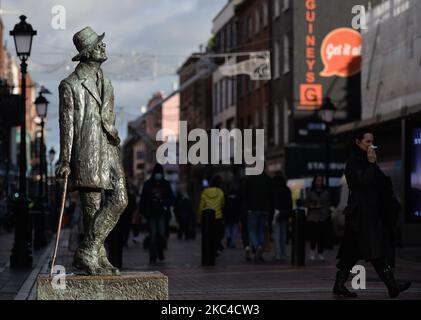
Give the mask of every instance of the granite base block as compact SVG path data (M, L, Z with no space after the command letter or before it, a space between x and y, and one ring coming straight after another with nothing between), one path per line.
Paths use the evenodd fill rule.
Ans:
M69 275L65 277L65 281L54 279L55 286L52 279L49 275L39 275L37 279L37 300L168 300L168 278L160 272L143 272L141 273L124 273L118 276L96 276L74 275Z

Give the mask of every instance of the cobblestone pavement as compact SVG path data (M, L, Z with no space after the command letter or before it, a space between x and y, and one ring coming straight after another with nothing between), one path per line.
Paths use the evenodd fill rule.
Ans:
M45 252L47 248L37 251L33 251L32 255L33 257L33 269L25 270L10 270L9 264L10 256L14 241L14 234L3 231L5 230L0 230L0 300L8 300L15 299L19 294L25 284L26 283L29 288L25 290L28 290L33 287L34 283L30 283L27 279L32 279L36 276L35 272L38 264L42 265L45 258Z
M331 292L336 271L335 264L336 250L326 252L326 262L307 262L306 267L292 267L289 262L273 262L271 252L265 252L265 262L246 262L240 242L237 249L226 248L218 258L215 267L201 267L201 244L200 239L186 241L177 239L173 234L169 242L165 261L153 267L148 264L148 252L142 248L142 244L130 241L129 247L124 249L123 262L123 271L140 271L157 270L169 277L169 292L171 300L224 300L228 299L237 300L255 299L260 300L308 299L317 300L333 299ZM421 299L421 262L398 259L396 273L403 279L410 279L414 281L412 288L408 293L402 295L400 299ZM383 284L377 277L372 267L364 262L363 264L367 267L367 290L360 293L360 299L388 299L387 293ZM65 264L70 265L71 255L69 255Z
M326 262L307 262L306 267L292 267L289 261L281 262L272 261L272 252L264 252L265 262L246 262L243 250L239 248L233 249L227 247L217 259L216 265L212 267L201 267L201 248L200 237L195 240L184 241L178 239L172 234L165 254L166 260L154 266L148 265L148 252L142 248L142 242L134 243L131 238L128 248L124 248L122 272L135 271L160 271L169 278L169 292L171 300L299 300L303 299L318 300L327 300L334 299L331 293L335 275L335 258L336 250L326 252ZM396 273L401 280L409 279L413 281L411 289L406 293L401 295L400 299L421 299L421 261L415 253L417 249L398 250L397 268ZM388 299L386 289L375 273L371 265L361 262L367 269L367 290L359 292L359 299L376 300ZM74 271L71 266L73 253L67 249L68 231L64 230L57 263L65 266L68 272ZM5 299L12 298L22 283L22 279L15 279L10 271L0 273L0 284L6 277L11 277L8 281L9 285L8 289L9 297L1 287L0 296ZM47 272L49 254L45 259L41 272ZM35 299L33 287L27 299ZM405 255L405 260L399 257Z

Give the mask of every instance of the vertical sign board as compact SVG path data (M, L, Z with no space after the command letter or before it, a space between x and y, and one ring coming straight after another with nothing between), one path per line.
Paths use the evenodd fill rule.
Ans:
M337 124L359 119L361 112L361 62L362 38L359 30L352 29L352 21L355 16L352 12L352 8L356 5L366 5L367 1L355 0L340 1L336 0L297 0L293 2L294 8L294 30L293 34L294 60L293 70L294 74L294 120L302 120L314 116L315 111L320 110L324 98L329 97L335 105L337 110L336 119Z

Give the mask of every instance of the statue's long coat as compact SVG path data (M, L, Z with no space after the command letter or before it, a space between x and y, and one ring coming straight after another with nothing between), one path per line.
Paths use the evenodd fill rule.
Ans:
M61 82L59 88L60 100L59 111L60 133L60 161L70 163L71 173L69 178L71 189L87 188L102 189L114 189L112 184L124 174L121 164L118 145L120 141L115 127L114 94L111 82L107 77L103 77L102 97L100 96L95 77L96 73L86 63L79 63L74 72Z

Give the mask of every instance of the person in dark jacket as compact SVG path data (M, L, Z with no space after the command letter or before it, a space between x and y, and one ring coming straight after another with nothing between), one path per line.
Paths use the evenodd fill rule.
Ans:
M240 214L240 221L241 235L242 243L245 253L245 257L246 261L251 261L251 251L249 238L248 217L247 207L246 200L246 185L247 181L245 177L241 177L239 184L239 192Z
M124 246L128 248L128 241L130 237L131 224L133 219L134 213L136 212L137 208L137 196L135 187L131 184L129 184L128 189L128 205L124 213L123 214L124 217L122 223L123 221Z
M140 201L140 209L142 216L148 220L148 226L150 241L149 246L149 256L151 264L155 264L157 259L161 261L165 259L163 252L166 244L166 225L171 213L169 208L173 205L174 199L173 193L169 183L164 177L164 173L162 165L156 164L153 170L151 178L144 185Z
M179 226L178 233L178 239L186 239L186 240L195 238L194 237L195 219L195 215L193 207L193 204L186 191L179 191L175 203L174 207L174 211L177 222Z
M223 216L224 220L226 240L227 246L230 248L236 248L236 240L237 232L240 220L241 210L241 205L239 201L239 197L235 183L232 183L229 188L228 192L226 196L224 212Z
M268 224L269 218L271 216L273 208L272 200L272 181L265 171L262 174L254 176L248 176L246 184L246 204L248 215L248 223L250 239L252 245L255 252L255 260L260 261L264 261L263 256L263 249L265 237L265 229Z
M326 234L328 234L331 221L330 212L330 195L328 190L324 185L324 177L319 175L314 177L312 185L310 189L307 193L306 201L306 205L308 209L307 218L306 216L310 241L310 255L309 257L312 261L316 259L316 246L318 253L318 258L321 262L325 260L323 253L324 253L326 238Z
M278 172L273 179L273 203L274 213L272 221L273 228L274 252L275 250L274 260L278 261L287 259L287 255L285 247L287 232L287 224L288 220L292 213L292 196L291 191L287 185L286 179L281 172Z
M394 298L411 286L410 282L400 283L396 281L391 268L388 263L387 254L391 245L390 240L390 235L393 231L399 209L391 187L390 179L388 179L378 166L373 134L366 131L355 133L352 144L352 151L347 163L345 173L350 192L347 208L345 210L345 234L337 257L339 261L337 265L338 270L333 290L334 296L357 297L355 293L351 292L345 287L350 271L360 258L371 262L380 278L387 286L390 298Z

